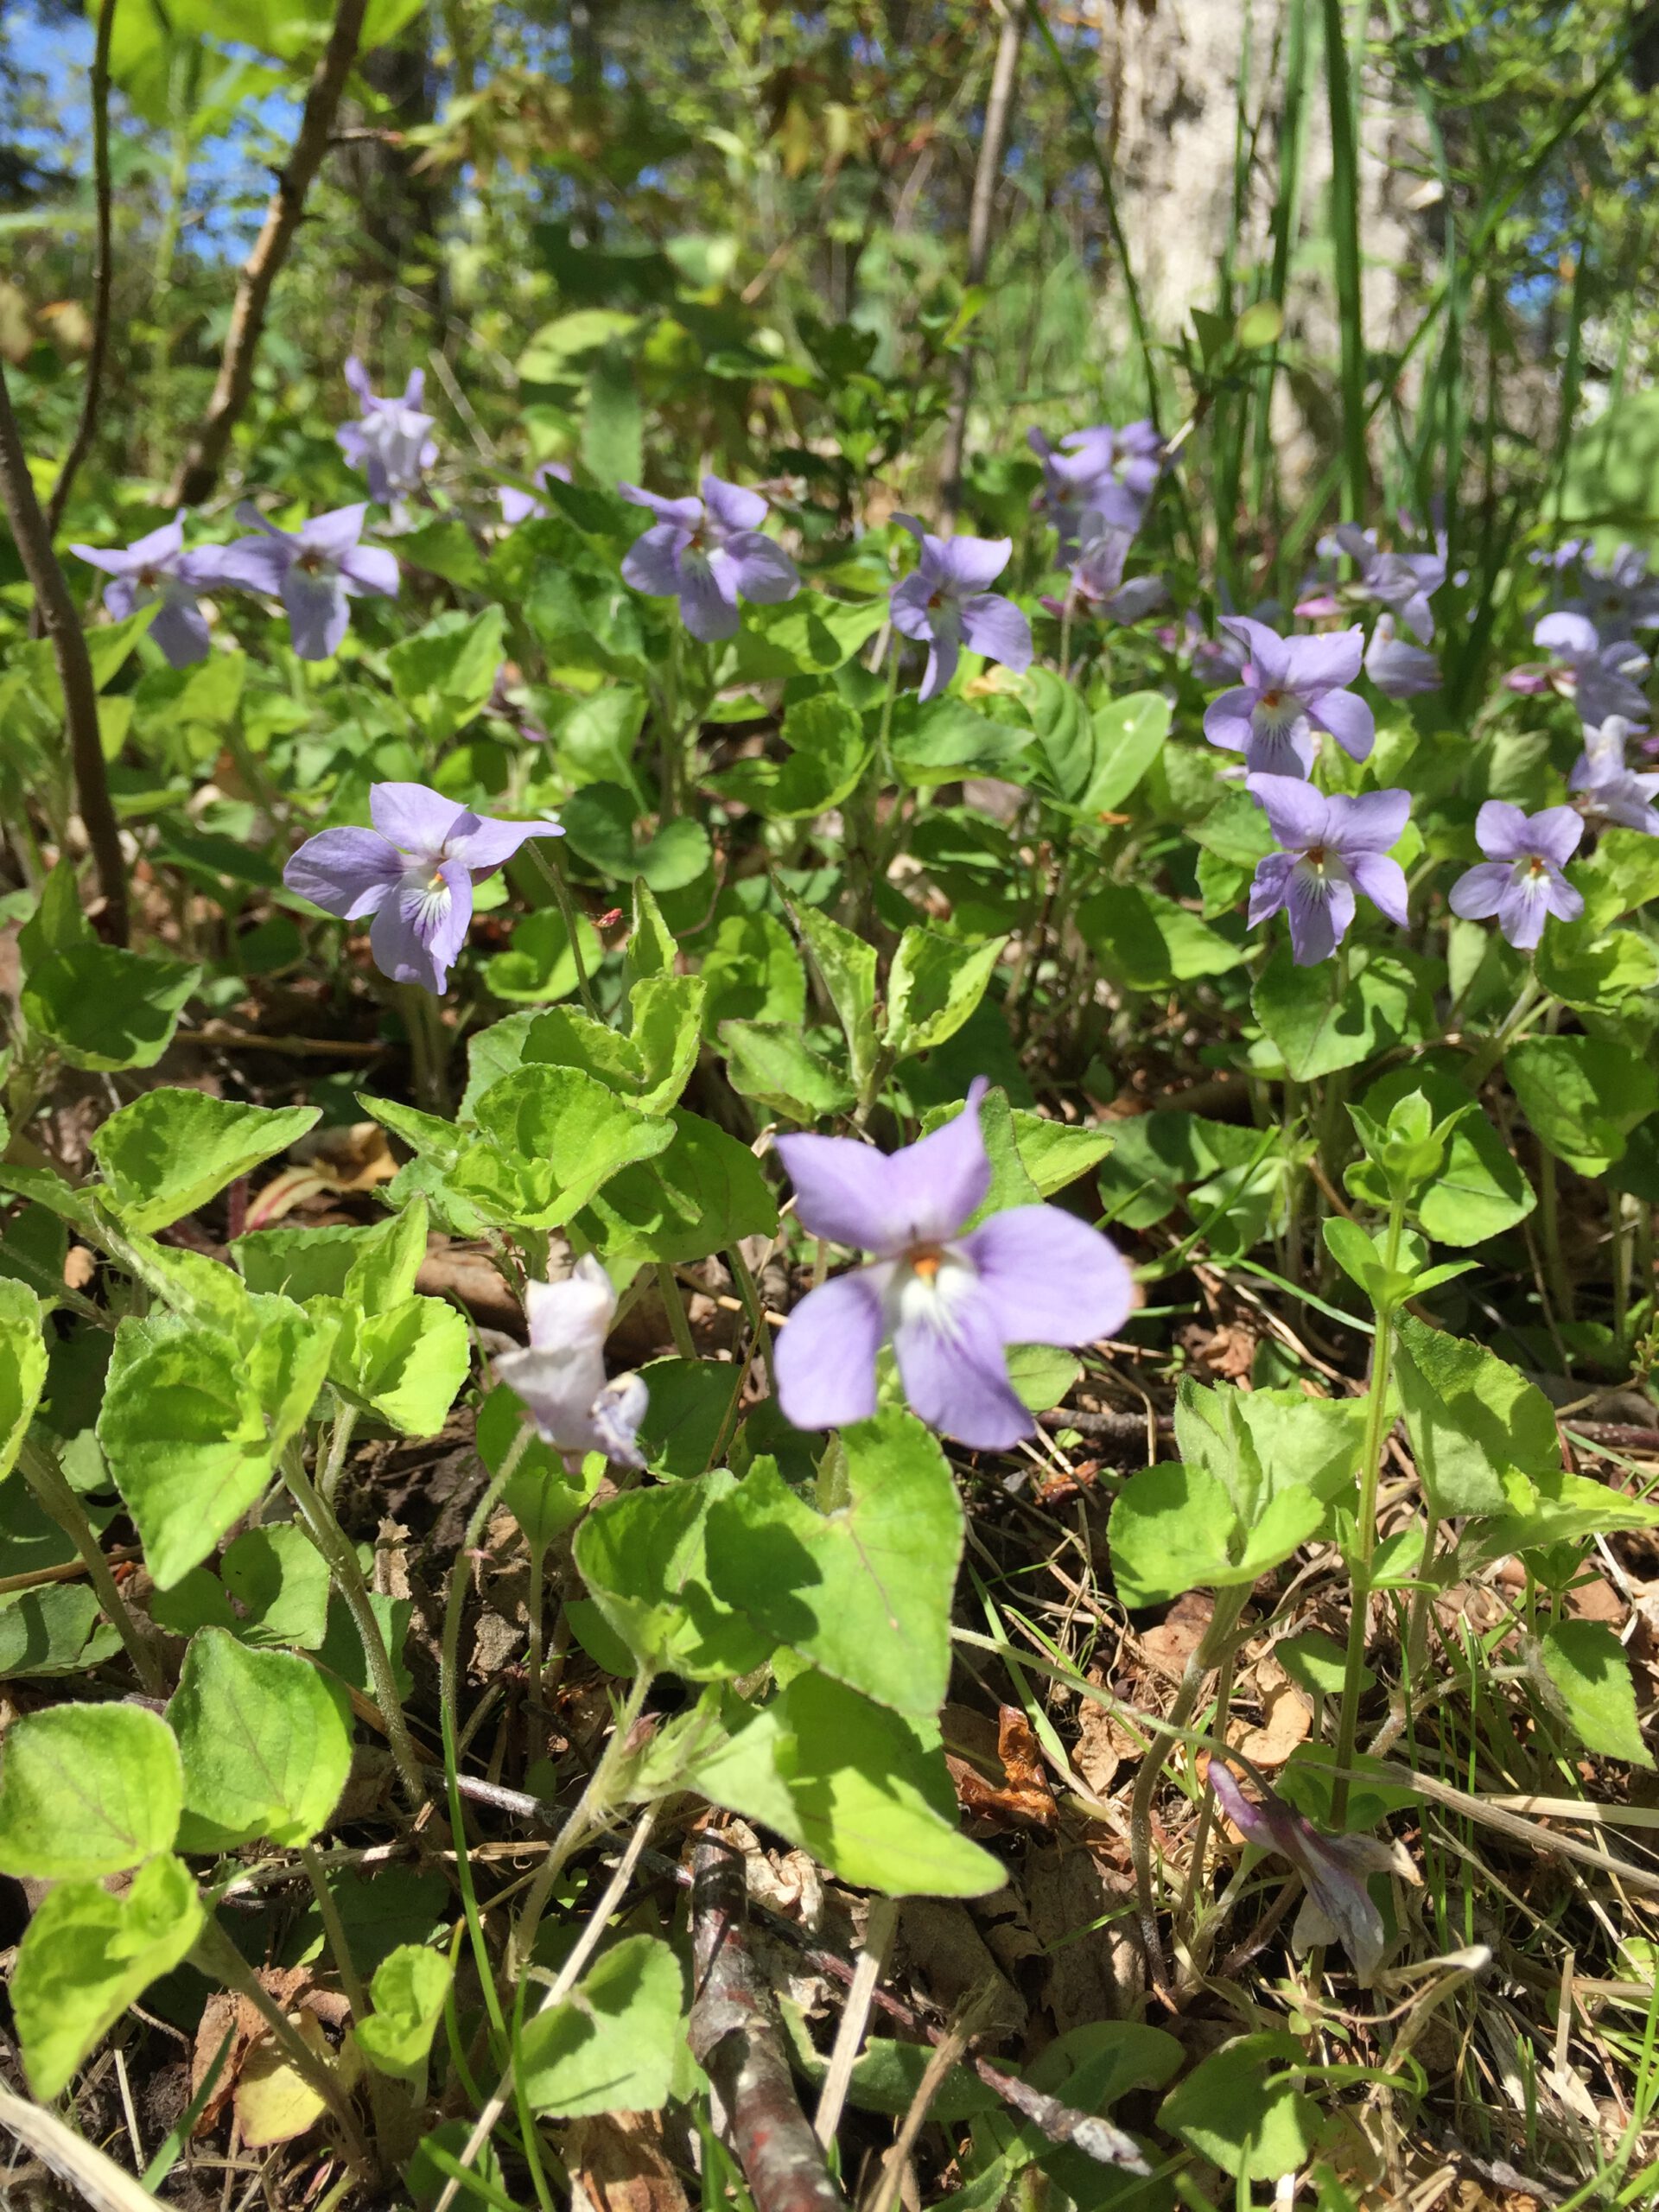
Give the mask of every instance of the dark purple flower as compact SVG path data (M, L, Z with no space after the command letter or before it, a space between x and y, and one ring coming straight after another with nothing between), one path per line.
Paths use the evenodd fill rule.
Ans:
M411 370L403 396L378 397L372 391L363 363L354 355L345 365L345 377L361 408L361 419L341 425L335 435L350 464L365 473L372 500L384 504L418 491L423 472L435 462L440 449L429 435L435 419L420 410L424 383L423 371Z
M391 552L359 543L367 504L360 503L313 518L295 532L284 532L268 522L250 502L238 507L238 518L263 534L238 541L224 549L219 569L222 580L282 598L289 615L295 652L301 659L321 660L334 656L349 624L349 599L366 593L395 597L398 588L398 566Z
M210 650L210 632L197 601L197 591L222 580L223 548L208 546L189 553L183 551L183 514L122 550L94 548L77 543L69 548L78 557L111 577L103 590L103 604L113 617L122 620L140 607L159 600L162 603L149 630L171 666L179 669L201 661Z
M496 490L505 524L511 530L527 519L544 518L550 510L534 493L511 484L501 484ZM569 465L556 460L544 462L531 473L530 481L537 490L543 489L550 481L556 480L568 484L573 480Z
M1398 862L1387 855L1406 827L1410 795L1399 788L1357 796L1325 796L1300 779L1258 773L1247 777L1247 786L1262 806L1280 850L1258 862L1252 885L1248 921L1253 927L1282 909L1287 912L1295 964L1313 964L1332 955L1356 916L1356 890L1364 893L1388 918L1403 928L1408 921L1406 877Z
M1394 615L1387 612L1378 614L1364 659L1365 673L1385 696L1398 700L1433 691L1441 686L1441 671L1434 655L1397 637Z
M1659 836L1659 773L1633 772L1625 766L1625 746L1633 727L1620 717L1611 715L1597 728L1586 728L1585 747L1568 779L1568 789L1580 794L1586 814L1605 823Z
M1310 774L1317 749L1313 731L1327 730L1354 759L1363 760L1373 747L1376 723L1370 706L1344 687L1360 673L1364 643L1361 627L1325 635L1282 638L1264 623L1248 617L1223 616L1220 626L1246 646L1249 655L1241 686L1224 692L1205 709L1204 733L1212 746L1243 753L1248 771L1276 777Z
M567 1455L601 1450L613 1462L636 1469L645 1464L634 1440L648 1409L648 1386L632 1373L607 1382L603 1347L619 1302L607 1271L591 1254L578 1259L571 1274L556 1282L526 1281L524 1296L530 1344L497 1356L494 1371L524 1402L541 1437Z
M1592 620L1586 614L1560 608L1542 617L1534 628L1534 642L1554 655L1554 664L1544 671L1546 681L1562 696L1573 699L1586 728L1598 728L1611 716L1618 716L1637 728L1646 728L1649 717L1646 698L1633 678L1648 671L1649 657L1626 638L1603 643Z
M473 913L473 880L505 864L527 839L563 834L553 821L508 822L483 817L419 784L387 782L369 790L372 830L353 826L326 830L307 841L289 859L283 874L286 887L329 912L349 921L372 914L371 945L377 967L394 982L416 983L436 995L444 992L448 971L465 942Z
M1378 603L1394 612L1421 645L1427 645L1434 636L1434 620L1428 600L1446 581L1446 562L1443 549L1431 554L1402 554L1379 550L1374 534L1350 523L1338 525L1329 540L1324 542L1356 562L1359 573L1343 588L1351 596Z
M987 1197L992 1176L978 1112L987 1085L982 1077L972 1083L961 1116L891 1157L855 1141L804 1134L778 1139L778 1149L796 1186L798 1218L811 1235L874 1254L874 1263L842 1274L814 1289L791 1313L777 1349L777 1386L784 1413L797 1427L811 1430L868 1419L877 1410L876 1359L884 1341L892 1340L906 1397L924 1421L974 1449L1005 1449L1037 1427L1009 1382L1004 1347L1011 1344L1084 1344L1115 1332L1132 1306L1131 1271L1107 1238L1075 1216L1046 1204L1008 1209L969 1230L964 1226Z
M1401 1845L1367 1835L1324 1834L1270 1791L1258 1805L1246 1797L1231 1771L1217 1758L1210 1759L1207 1779L1223 1813L1249 1843L1287 1859L1301 1875L1306 1894L1292 1938L1295 1949L1339 1941L1352 1961L1360 1987L1370 1987L1387 1947L1382 1918L1367 1888L1367 1877L1378 1872L1399 1874L1415 1884L1420 1878Z
M1529 817L1518 806L1491 800L1481 806L1476 822L1476 838L1487 860L1469 868L1452 887L1449 901L1453 912L1465 920L1497 918L1502 933L1515 949L1529 951L1537 947L1548 914L1570 922L1584 912L1582 894L1568 883L1560 871L1580 842L1584 826L1581 816L1569 806L1554 807Z
M963 646L1020 672L1031 665L1033 645L1028 620L1010 599L986 589L1006 566L1013 548L1011 539L986 540L963 535L943 540L925 531L914 518L899 513L893 518L914 536L921 550L918 568L893 587L889 608L893 628L906 637L928 642L929 653L918 697L925 702L950 685Z
M617 486L623 498L655 513L660 518L637 540L623 560L621 574L632 588L649 595L677 597L686 630L702 641L731 638L739 628L738 596L757 604L776 604L791 599L799 590L800 577L788 554L760 531L769 510L763 496L709 474L702 480L702 499L665 499L626 482Z

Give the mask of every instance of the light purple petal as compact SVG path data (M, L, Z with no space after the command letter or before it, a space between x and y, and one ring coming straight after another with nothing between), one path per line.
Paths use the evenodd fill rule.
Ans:
M707 643L734 636L739 627L734 576L723 554L689 553L682 558L679 600L681 617L689 633Z
M1222 616L1218 626L1236 639L1247 649L1254 690L1259 691L1282 684L1287 664L1287 643L1269 626L1247 616Z
M1530 817L1528 826L1532 849L1559 869L1566 865L1575 852L1583 835L1583 818L1574 808L1561 806L1541 810Z
M272 596L279 596L298 550L293 540L281 533L237 540L221 549L219 567L219 581Z
M143 564L129 549L99 549L79 543L72 543L67 550L87 564L111 576L124 577Z
M150 626L149 635L156 642L171 667L178 669L200 663L210 652L211 636L207 621L192 596L168 594Z
M140 564L167 568L172 565L182 550L185 517L181 513L152 531L134 541L129 550Z
M1558 918L1569 922L1580 918L1585 910L1585 897L1557 869L1550 868L1541 880L1545 884L1544 899L1549 912Z
M446 857L458 860L475 875L487 873L506 862L529 839L563 835L561 826L547 820L507 821L471 817L477 827L468 830L458 823L446 842Z
M1332 956L1351 923L1356 909L1354 891L1340 862L1330 863L1322 870L1299 861L1289 874L1286 902L1295 965L1313 965Z
M969 650L999 662L1018 674L1029 667L1033 656L1033 639L1028 620L1013 601L997 594L982 594L969 599L963 607L963 639Z
M695 532L702 523L704 512L702 501L692 496L671 500L631 484L619 481L617 488L622 499L654 512L659 519L690 532Z
M1280 852L1264 856L1257 864L1252 881L1248 915L1248 926L1254 927L1280 911L1286 902L1290 873L1296 863L1294 855Z
M300 659L316 661L332 658L346 633L349 621L349 600L342 579L334 572L310 573L296 564L289 567L280 592L289 615L294 651Z
M1128 1264L1103 1233L1057 1206L1039 1205L1015 1208L994 1215L962 1242L979 1275L981 1294L1006 1342L1065 1345L1085 1344L1112 1335L1122 1326L1133 1305L1133 1279Z
M307 522L297 534L303 548L336 563L359 543L367 511L367 502L351 505L315 516Z
M1356 694L1342 690L1333 690L1322 692L1309 706L1309 715L1314 724L1329 731L1351 758L1361 761L1369 757L1375 741L1375 720L1371 708Z
M1524 868L1512 869L1497 908L1497 917L1501 931L1513 947L1526 952L1535 949L1541 938L1548 911L1545 898L1546 880L1542 875L1535 875Z
M1308 699L1319 691L1339 689L1359 675L1365 640L1363 629L1357 626L1343 632L1309 636L1294 636L1285 641L1285 687Z
M734 566L737 589L742 597L756 604L778 604L792 598L800 588L800 578L792 558L772 541L753 531L741 531L728 539L723 552Z
M1490 861L1474 865L1459 876L1449 893L1449 904L1453 913L1462 918L1472 920L1486 919L1497 913L1515 874L1512 862L1506 861Z
M934 633L918 696L918 702L925 703L948 688L954 676L959 659L959 641L954 628Z
M402 883L379 906L371 928L371 946L377 965L391 981L415 983L440 996L447 986L448 971L465 942L473 913L472 880L464 866L446 861L426 882Z
M611 1463L638 1469L643 1467L645 1460L636 1442L638 1432L649 1410L649 1388L639 1375L629 1373L607 1382L595 1398L589 1413L595 1448L602 1450Z
M1249 751L1255 733L1251 715L1258 695L1253 687L1234 687L1224 692L1206 708L1203 720L1203 731L1207 741L1217 747L1242 753Z
M360 826L327 829L309 839L291 855L283 869L283 880L288 888L332 914L349 921L375 912L404 873L405 859L384 836Z
M1384 855L1362 850L1348 854L1347 866L1355 883L1389 920L1402 928L1408 926L1408 883L1400 863Z
M350 585L372 594L397 597L399 587L399 570L396 556L387 549L361 545L349 550L340 561L340 571Z
M447 840L460 830L463 823L477 822L460 804L418 783L387 781L370 786L370 812L375 829L391 845L408 855L435 861L445 853Z
M763 496L751 488L743 487L707 474L702 480L702 499L708 512L729 531L759 532L768 514L768 503Z
M895 1229L895 1211L891 1196L887 1158L876 1147L851 1139L802 1134L778 1137L775 1147L796 1189L796 1216L809 1234L851 1249L882 1253L898 1249L904 1238Z
M1593 623L1586 616L1564 610L1557 610L1543 616L1534 628L1533 641L1541 647L1569 657L1593 654L1598 649L1599 641Z
M1476 819L1476 839L1482 852L1495 861L1511 861L1533 849L1529 818L1522 809L1503 801L1487 801L1481 805ZM1582 822L1572 809L1555 810L1567 816L1581 834Z
M1357 797L1338 796L1330 800L1330 837L1346 858L1363 851L1383 853L1390 849L1403 832L1409 816L1410 793L1397 788L1366 793Z
M366 407L372 404L375 397L366 369L359 358L353 353L345 362L343 373L348 386L362 406Z
M1268 775L1252 775L1247 778L1247 787L1262 806L1276 842L1287 851L1299 851L1332 838L1332 820L1329 802L1309 784L1294 778Z
M621 575L632 588L651 596L679 596L683 585L682 556L691 541L692 531L674 522L660 522L651 526L633 543L621 562Z
M118 621L124 620L141 605L149 604L156 595L154 592L143 589L132 575L120 575L113 577L103 588L102 602L107 612Z
M856 1268L823 1283L792 1309L775 1347L777 1394L785 1415L795 1427L808 1431L839 1427L872 1417L877 1409L876 1362L885 1330L881 1287L887 1270Z
M890 1224L899 1232L888 1249L946 1242L956 1236L984 1200L989 1190L992 1171L981 1126L980 1106L988 1087L986 1078L977 1077L970 1084L962 1114L892 1157L888 1183Z
M1245 750L1245 766L1249 774L1259 773L1287 779L1308 779L1312 774L1318 749L1311 721L1304 714L1287 725L1251 726Z
M912 1408L926 1424L975 1450L1004 1450L1035 1431L1037 1423L1008 1381L1006 1357L991 1308L973 1287L953 1300L899 1322L893 1339L906 1395Z
M902 635L918 641L932 637L932 623L928 603L931 588L918 569L893 586L890 594L890 616L893 627Z
M1128 580L1104 601L1102 611L1122 625L1132 625L1164 606L1170 597L1169 588L1164 579L1153 574Z
M939 542L938 559L939 582L959 597L982 592L1001 575L1013 552L1011 538L987 539L963 536Z

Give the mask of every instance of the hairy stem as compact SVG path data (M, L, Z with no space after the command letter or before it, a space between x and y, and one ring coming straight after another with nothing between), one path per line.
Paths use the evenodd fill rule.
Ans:
M112 30L118 0L101 0L90 76L90 91L96 219L92 326L80 412L73 441L60 468L46 509L48 532L55 534L67 505L75 478L92 446L98 427L111 334L113 275L112 232L112 191L109 134L110 60Z
M32 1492L45 1512L73 1541L83 1562L101 1607L117 1630L145 1691L153 1697L165 1698L168 1688L157 1654L127 1606L86 1514L53 1455L26 1436L20 1448L19 1464Z

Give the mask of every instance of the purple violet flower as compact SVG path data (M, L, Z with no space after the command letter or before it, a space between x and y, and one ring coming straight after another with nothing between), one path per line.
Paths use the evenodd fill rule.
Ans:
M1004 1347L1011 1344L1085 1344L1114 1333L1131 1310L1131 1271L1107 1237L1075 1216L1048 1204L1014 1207L965 1229L989 1190L992 1172L979 1117L987 1081L975 1079L960 1116L889 1157L858 1141L804 1134L778 1138L776 1146L797 1190L797 1217L810 1234L874 1254L874 1261L820 1284L793 1311L778 1344L776 1385L785 1417L808 1431L868 1419L877 1411L876 1360L883 1342L892 1339L906 1395L924 1421L973 1449L1006 1449L1037 1427L1009 1381Z
M288 612L295 653L302 660L331 658L343 639L349 620L349 600L366 593L395 598L398 588L398 568L392 552L359 543L367 505L360 503L312 518L296 532L283 531L267 521L250 502L238 506L238 517L263 534L234 542L224 549L219 572L221 580L281 598Z
M1469 868L1452 887L1449 898L1452 912L1464 919L1497 918L1501 931L1513 947L1527 952L1537 948L1548 914L1570 922L1583 914L1584 896L1567 881L1561 871L1581 840L1585 823L1577 810L1563 805L1528 816L1522 809L1504 802L1488 801L1480 807L1476 822L1476 838L1487 860Z
M1071 588L1077 601L1101 618L1130 625L1161 607L1169 596L1162 578L1149 575L1124 581L1122 572L1134 533L1107 522L1103 516L1091 510L1081 518L1077 555L1071 566Z
M633 588L649 595L678 598L683 625L693 636L707 643L729 638L738 631L738 596L757 604L777 604L792 598L801 584L793 560L760 531L769 509L762 495L708 474L702 480L702 498L664 499L626 482L617 486L623 499L653 512L659 518L636 541L622 562L621 575Z
M1386 612L1378 614L1364 658L1364 671L1384 696L1398 700L1437 690L1441 684L1441 672L1435 655L1398 637L1393 614Z
M1533 641L1553 654L1555 664L1543 671L1544 681L1561 695L1574 701L1585 728L1598 728L1613 715L1644 730L1650 720L1647 700L1634 678L1645 673L1650 665L1648 656L1628 638L1603 644L1593 622L1584 613L1561 609L1544 615L1535 626Z
M1358 573L1344 588L1350 595L1381 604L1396 614L1420 644L1427 645L1434 637L1434 620L1428 600L1446 581L1446 560L1443 548L1430 555L1379 551L1374 533L1351 524L1342 524L1321 544L1321 551L1328 545L1357 563Z
M1206 708L1203 727L1208 741L1219 747L1243 753L1249 772L1281 778L1311 774L1316 749L1313 730L1327 730L1353 758L1363 761L1372 750L1376 726L1371 709L1344 686L1360 673L1364 634L1359 626L1332 634L1282 638L1265 624L1249 617L1223 616L1220 625L1247 647L1249 656L1241 686L1224 692Z
M1367 1877L1377 1872L1400 1875L1415 1885L1421 1879L1401 1844L1361 1834L1324 1834L1269 1790L1259 1805L1246 1798L1232 1772L1217 1758L1208 1763L1208 1782L1223 1812L1248 1843L1285 1859L1300 1872L1306 1893L1291 1939L1297 1950L1339 1940L1352 1961L1360 1987L1370 1988L1387 1947L1382 1918L1367 1888Z
M496 490L505 524L511 530L527 519L545 518L550 510L535 494L515 485L503 483ZM569 464L555 460L543 463L531 473L529 481L539 491L553 480L569 484L573 480Z
M1598 728L1585 730L1585 748L1568 779L1568 789L1580 794L1586 814L1604 823L1659 836L1659 773L1633 772L1625 766L1625 743L1633 732L1631 724L1618 716L1610 716Z
M439 447L429 435L436 418L420 411L425 382L423 370L410 371L403 396L378 397L372 391L364 364L353 354L345 364L345 377L361 408L361 419L344 423L335 436L350 465L365 473L372 499L381 505L418 491L423 474L438 460Z
M523 1401L541 1438L571 1457L598 1450L613 1463L638 1469L645 1465L635 1438L648 1409L648 1387L640 1376L631 1373L607 1382L603 1356L605 1341L616 1311L617 1295L606 1270L593 1255L583 1255L569 1276L552 1282L527 1281L524 1294L530 1344L497 1356L494 1372Z
M392 981L415 983L438 996L446 989L448 969L465 943L473 912L473 881L505 864L528 839L564 834L554 821L507 822L479 816L431 789L415 783L387 782L370 786L372 829L345 827L324 830L299 847L283 871L286 887L327 912L348 921L372 915L371 945L376 965Z
M1093 511L1109 525L1135 533L1141 524L1162 468L1165 449L1162 439L1149 421L1142 420L1122 428L1099 424L1067 434L1056 447L1035 427L1027 432L1027 443L1042 464L1046 485L1039 502L1058 532L1059 557L1065 562L1075 550L1083 517Z
M187 553L183 550L183 514L123 549L99 549L78 543L68 548L76 556L111 576L102 593L104 607L118 621L159 599L162 603L149 631L174 669L180 669L201 661L210 651L210 632L197 601L196 592L222 580L223 548L213 546Z
M1251 889L1248 921L1252 928L1282 909L1287 912L1295 965L1312 965L1332 955L1355 918L1357 890L1364 893L1387 918L1402 928L1408 924L1407 885L1402 868L1389 854L1407 825L1410 794L1400 788L1354 796L1325 796L1300 779L1258 773L1247 777L1247 786L1262 804L1281 851L1265 856L1257 865Z
M1563 601L1563 611L1577 613L1590 620L1603 646L1630 639L1634 627L1659 625L1659 582L1649 575L1647 555L1627 544L1620 546L1605 569L1586 560L1581 569L1580 594Z
M918 567L891 588L890 610L893 627L906 638L926 641L930 651L918 699L925 703L950 685L963 646L1022 673L1032 663L1033 644L1028 620L1009 598L986 589L1006 566L1013 550L1010 538L987 540L967 536L942 539L927 532L913 517L898 513L893 518L915 537L921 550Z

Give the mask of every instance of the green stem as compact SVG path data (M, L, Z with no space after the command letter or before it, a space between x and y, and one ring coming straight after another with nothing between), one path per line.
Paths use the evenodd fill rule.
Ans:
M1376 1542L1376 1510L1382 1458L1391 1423L1389 1407L1394 1338L1394 1308L1377 1304L1374 1355L1363 1447L1354 1552L1351 1558L1351 1611L1342 1692L1332 1810L1332 1826L1339 1830L1345 1816L1349 1788L1345 1771L1351 1766L1356 1745L1370 1597L1370 1569ZM1404 1224L1404 1199L1396 1196L1391 1202L1387 1227L1383 1268L1390 1276L1395 1272Z
M319 1479L320 1494L329 1510L333 1513L346 1456L358 1418L357 1408L337 1398L335 1415L330 1433L327 1460Z
M325 1938L355 2024L367 2018L371 2009L368 1993L353 1957L346 1932L314 1846L302 1845L298 1853L319 1910ZM400 2170L413 2147L413 2113L407 2099L403 2099L401 2111L393 2083L371 2066L366 2071L366 2085L374 2121L376 2139L389 2164Z
M1463 1082L1471 1091L1478 1091L1481 1084L1501 1061L1517 1028L1543 991L1535 975L1529 974L1509 1014L1484 1046L1478 1050L1462 1071Z
M19 1462L29 1486L42 1509L71 1540L83 1561L100 1606L116 1629L144 1690L152 1697L165 1698L168 1688L158 1656L128 1608L80 1501L62 1473L54 1456L27 1436L20 1446Z
M560 1830L530 1888L508 1942L505 1966L510 1980L518 1981L530 1961L540 1920L556 1882L575 1851L608 1827L616 1805L615 1785L628 1753L628 1740L641 1713L654 1676L649 1668L640 1667L616 1719L613 1733L599 1762L576 1803Z
M1206 1677L1232 1649L1238 1621L1249 1594L1249 1585L1240 1585L1217 1592L1211 1623L1188 1661L1169 1714L1142 1760L1137 1774L1129 1811L1131 1854L1135 1878L1138 1910L1149 1976L1155 1987L1165 1980L1161 1940L1159 1933L1151 1866L1151 1813L1153 1800L1170 1751L1179 1739L1198 1703Z
M1572 1281L1565 1263L1560 1236L1558 1163L1554 1154L1544 1147L1541 1162L1539 1222L1543 1249L1544 1270L1558 1325L1566 1325L1573 1318L1574 1300Z
M679 1285L671 1267L666 1263L658 1263L655 1271L657 1284L664 1306L676 1348L682 1357L695 1362L698 1356Z
M578 993L585 1010L594 1020L601 1019L586 969L581 942L579 916L560 861L544 850L546 839L527 839L525 848L552 889L566 930L577 982Z
M297 1445L290 1445L283 1455L282 1475L309 1535L328 1565L332 1579L358 1630L376 1700L386 1726L388 1741L410 1806L421 1805L425 1795L422 1767L410 1736L391 1661L354 1548L306 1474Z
M1610 1194L1611 1220L1610 1260L1611 1277L1613 1331L1621 1357L1628 1357L1630 1332L1630 1275L1631 1252L1631 1226L1630 1208L1624 1193L1616 1192Z
M754 1339L760 1348L769 1381L775 1386L772 1342L758 1287L740 1249L734 1243L728 1251L727 1257L741 1296L744 1303Z
M405 983L393 986L393 995L404 1023L410 1052L416 1094L423 1111L441 1116L447 1115L448 1104L445 1071L448 1041L435 1000L420 985Z

